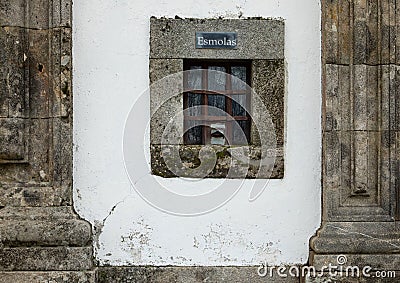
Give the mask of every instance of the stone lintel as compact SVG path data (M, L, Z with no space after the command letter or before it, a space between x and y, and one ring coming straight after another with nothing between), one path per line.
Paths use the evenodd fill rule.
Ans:
M151 18L150 23L151 27L150 40L151 47L150 58L154 59L159 58L202 58L239 59L266 59L270 60L279 59L284 59L284 21L281 19L174 19L160 18L162 19ZM238 43L236 49L232 49L228 51L221 49L195 49L195 32L237 32Z

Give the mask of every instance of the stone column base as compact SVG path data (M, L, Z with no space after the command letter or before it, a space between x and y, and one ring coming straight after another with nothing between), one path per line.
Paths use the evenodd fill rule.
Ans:
M399 282L400 274L400 226L394 222L326 222L311 241L310 264L314 267L318 275L314 278L307 278L305 282ZM333 272L329 274L328 269L331 265ZM360 274L354 274L358 270Z
M4 278L22 278L24 273L18 271L70 271L75 274L73 271L83 271L93 269L92 240L91 228L89 223L78 218L69 205L62 207L7 207L0 210L0 278L0 282L13 282L13 280L5 281L1 281ZM19 282L42 282L40 281L30 281L28 276L24 281L16 281ZM30 276L35 276L42 273L25 273ZM54 274L50 272L45 276L53 276ZM76 282L74 280L61 282Z

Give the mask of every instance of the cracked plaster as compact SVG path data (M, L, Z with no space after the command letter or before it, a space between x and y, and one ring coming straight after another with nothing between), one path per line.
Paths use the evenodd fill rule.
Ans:
M249 2L239 1L228 3L222 0L201 2L176 0L169 3L161 3L154 0L134 4L127 1L101 2L90 0L74 3L74 140L74 204L78 213L97 227L95 244L96 259L103 265L253 265L265 260L272 264L305 263L308 257L308 241L319 226L320 214L320 113L315 109L320 109L320 13L319 0L298 4L288 0L282 1L274 0ZM132 187L125 172L121 145L124 122L132 104L138 96L148 86L148 67L149 41L148 28L150 16L171 17L218 18L218 12L223 11L225 17L277 17L285 19L285 55L288 73L287 108L286 174L284 180L271 180L263 194L254 202L248 202L251 182L246 182L237 195L223 207L211 213L195 217L177 217L162 212L152 207L140 197ZM210 188L215 184L215 180L203 180L197 183L180 180L166 180L157 178L160 183L172 190L182 192L189 189ZM208 234L221 236L221 241L214 237L203 239ZM144 124L147 120L148 109L143 109ZM309 41L308 46L298 46L299 41ZM150 168L137 168L145 173L150 173ZM140 244L140 255L135 249L135 244ZM199 242L194 247L194 237ZM145 144L136 146L148 148ZM143 181L137 180L136 186ZM113 27L118 27L117 34Z

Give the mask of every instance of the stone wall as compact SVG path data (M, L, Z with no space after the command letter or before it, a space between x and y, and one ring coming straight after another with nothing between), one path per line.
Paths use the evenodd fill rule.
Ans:
M400 150L399 119L400 100L399 77L400 73L399 64L399 2L395 0L381 1L361 1L336 0L323 2L323 67L324 97L323 148L323 210L322 227L311 242L311 262L320 268L328 263L337 264L336 259L339 255L347 256L347 265L368 265L377 270L399 270L400 248L400 230L396 222L398 218Z
M43 0L39 1L23 0L0 1L0 282L94 282L93 264L91 242L91 226L74 214L72 195L72 68L71 1Z

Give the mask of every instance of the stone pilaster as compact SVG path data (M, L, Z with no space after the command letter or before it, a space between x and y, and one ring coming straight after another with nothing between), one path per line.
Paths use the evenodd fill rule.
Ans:
M72 84L71 76L72 68L72 47L71 10L72 0L18 0L12 1L0 0L0 282L41 282L45 280L58 280L63 277L64 282L89 282L94 280L92 269L93 265L91 242L91 227L74 213L72 203Z
M343 254L347 256L349 264L368 265L376 269L396 270L400 269L398 262L400 255L400 226L395 222L398 217L400 144L400 64L400 39L400 0L323 0L322 22L323 36L323 210L322 227L311 241L311 263L318 267L331 263L337 265L336 256Z

